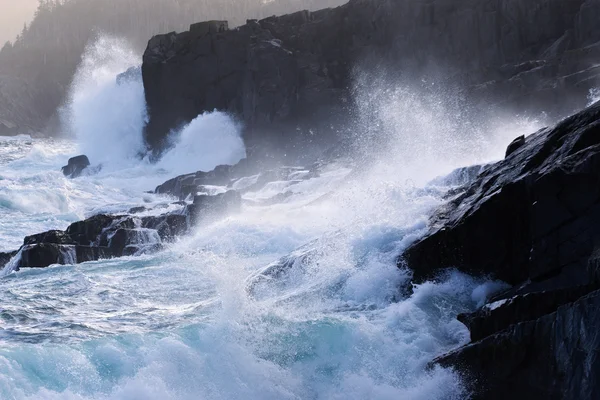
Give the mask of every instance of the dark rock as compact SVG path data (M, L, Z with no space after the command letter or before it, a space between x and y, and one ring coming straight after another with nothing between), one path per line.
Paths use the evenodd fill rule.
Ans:
M534 320L554 312L561 306L575 301L598 288L598 284L589 284L591 285L540 292L529 293L495 301L488 304L476 312L469 314L460 314L457 319L465 324L470 330L472 342L476 342L519 323Z
M192 198L200 192L204 191L207 186L225 186L232 188L242 193L261 190L269 183L282 180L294 180L299 181L313 178L319 176L319 171L320 165L315 164L309 168L293 167L287 167L283 166L258 172L256 165L249 166L245 160L233 166L225 165L218 166L213 170L208 172L200 171L193 174L182 175L167 181L156 188L155 193L160 194L167 194L178 198L182 201L191 197ZM249 184L245 185L239 185L239 181L245 178L252 178L256 176L256 180ZM298 176L299 172L303 175Z
M596 104L550 128L544 129L526 138L519 148L502 161L485 167L473 182L465 186L462 193L448 203L434 215L430 234L407 249L400 263L412 267L417 282L434 277L442 268L451 267L471 274L492 276L515 286L492 297L489 303L475 313L459 315L459 319L469 327L473 343L437 360L441 365L457 367L468 376L476 399L504 399L517 393L524 398L557 399L596 398L600 393L600 365L595 360L598 349L598 309L600 294L600 228L600 104Z
M255 183L241 189L242 192L253 192L258 191L262 189L268 184L272 182L281 181L290 181L293 173L298 171L305 170L303 168L287 167L282 167L266 171L260 173L257 178Z
M75 246L46 243L38 243L40 244L26 245L21 249L21 260L18 267L35 268L44 268L56 264L72 264L76 263L76 251Z
M75 246L76 256L76 262L79 263L94 261L113 258L112 250L107 247L97 246Z
M243 174L240 167L236 167L227 165L221 165L212 170L207 172L201 171L191 174L182 175L167 181L155 189L155 193L160 194L168 194L177 197L181 200L185 200L190 195L195 194L195 188L206 185L226 186L234 177L240 177L239 175Z
M381 70L416 82L437 80L442 73L448 80L467 88L466 93L482 113L491 103L521 114L546 112L550 115L563 116L585 105L587 93L600 75L600 69L593 63L600 55L600 28L593 21L600 18L600 9L592 0L545 0L496 2L467 0L461 1L408 2L391 0L355 0L337 8L248 21L247 25L231 30L205 27L223 22L212 22L179 34L171 33L154 37L149 42L143 59L142 72L150 120L145 132L147 142L156 152L165 146L167 134L207 111L220 110L229 112L244 122L244 137L250 158L299 157L312 147L322 148L327 144L337 143L348 124L352 125L353 91L356 87L356 72L380 74Z
M187 216L182 214L173 213L157 217L147 217L142 219L142 227L156 230L163 241L170 241L177 237L186 233L188 229L188 225Z
M159 186L155 189L155 193L160 194L169 194L178 197L182 201L182 188L184 185L188 185L194 182L196 175L194 174L186 174L169 180Z
M108 215L100 214L72 224L64 231L54 230L26 237L21 252L21 258L16 267L32 267L41 268L56 264L73 264L112 258L127 255L145 254L160 251L163 241L171 241L188 231L188 216L184 214L185 208L180 211L140 218L124 215ZM235 202L235 195L230 194L219 197L219 201L213 203L207 201L205 213L230 210ZM4 254L0 252L0 262L4 261ZM11 259L6 255L6 262Z
M457 168L448 175L436 178L427 184L429 185L449 187L458 186L464 186L469 184L473 182L484 169L484 165L475 165L473 166Z
M118 217L101 214L99 214L83 221L80 221L72 224L67 228L66 233L72 237L78 244L90 246L99 240L100 235L118 219L123 217Z
M537 319L512 325L508 329L462 348L435 360L439 365L456 367L465 374L473 392L473 399L505 399L510 398L571 400L600 398L600 366L597 359L600 348L600 291L596 291L572 303L562 306L555 312Z
M65 245L49 243L37 243L39 244L26 245L22 248L21 259L18 266L24 268L44 268L53 265L77 264L102 259L108 259L113 257L111 250L105 247L93 246Z
M112 233L110 238L108 242L108 247L113 255L118 257L123 255L123 251L128 244L130 244L131 240L134 235L133 231L129 229L119 229Z
M440 268L454 267L471 274L489 274L515 286L527 280L540 281L559 275L567 287L588 284L587 265L595 243L600 237L600 154L600 105L595 105L563 121L554 128L542 130L527 138L524 147L503 161L485 167L475 182L468 187L465 192L442 208L433 219L431 233L406 251L403 259L415 272L415 280L421 281L435 275Z
M161 244L161 239L158 232L153 229L140 228L132 229L126 229L120 228L111 235L109 242L109 247L113 253L113 256L118 257L122 256L126 247L131 246L137 246L137 247Z
M231 190L224 193L212 196L206 195L201 195L195 196L193 204L187 206L186 210L190 218L192 225L197 225L203 223L207 223L217 218L219 218L235 212L239 212L242 203L241 196L237 191Z
M81 174L86 168L90 166L90 162L87 156L82 155L75 157L71 158L66 166L62 167L62 171L65 176L71 178L75 178L81 175Z
M525 136L523 135L514 140L507 148L505 156L506 157L510 156L513 153L525 145Z
M29 245L42 243L57 244L69 245L73 245L77 244L73 238L64 231L53 230L46 232L40 234L29 236L24 239L24 245Z
M11 252L0 252L0 269L4 268L9 261L14 257L17 255L18 251L15 251Z

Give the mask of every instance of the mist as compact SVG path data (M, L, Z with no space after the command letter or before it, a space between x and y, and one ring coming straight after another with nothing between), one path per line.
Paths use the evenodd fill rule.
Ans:
M29 23L33 17L33 16L38 4L38 0L0 0L0 10L3 10L0 14L0 43L3 43L7 41L13 41L23 28L24 23Z

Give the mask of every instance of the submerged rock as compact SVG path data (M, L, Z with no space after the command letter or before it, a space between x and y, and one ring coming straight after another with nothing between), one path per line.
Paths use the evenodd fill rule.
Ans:
M90 161L86 155L81 155L72 158L68 160L68 165L62 167L62 171L65 176L69 178L74 178L79 177L86 168L90 166Z

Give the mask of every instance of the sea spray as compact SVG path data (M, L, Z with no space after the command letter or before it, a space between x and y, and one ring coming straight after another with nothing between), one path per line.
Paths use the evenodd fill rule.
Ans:
M455 320L456 314L474 309L473 292L484 282L456 273L418 288L409 297L403 290L411 274L396 267L395 256L425 231L427 216L440 202L441 189L423 187L386 176L386 171L376 168L351 177L350 168L332 164L307 181L273 185L246 194L247 199L267 198L277 189L295 191L284 203L265 207L244 206L241 213L199 228L158 254L20 272L1 282L0 300L5 318L0 340L6 344L0 352L0 397L23 399L92 399L97 400L231 398L266 399L435 399L462 398L461 382L452 371L442 369L426 370L425 364L437 355L466 342L469 332ZM317 252L301 269L291 270L284 280L253 297L248 291L248 278L270 263L309 243ZM105 173L95 177L84 177L70 182L74 193L98 184L97 196L116 184L116 175ZM112 193L102 201L128 204L124 191Z
M588 106L589 106L596 103L596 102L600 101L600 88L591 88L588 95Z
M63 113L64 127L74 133L78 141L80 152L87 155L94 165L103 164L106 169L120 168L139 162L139 158L145 151L142 132L146 119L146 110L144 92L141 76L137 76L117 82L117 75L140 63L141 56L134 51L125 40L107 35L101 35L87 47L74 78L69 95L68 105Z
M167 170L176 175L183 174L199 170L210 171L215 167L223 164L234 165L246 156L244 143L241 137L241 127L231 117L224 113L215 111L211 113L205 113L197 117L180 131L171 135L171 147L157 164L161 168Z
M9 275L18 269L18 266L22 259L22 250L19 250L16 255L12 257L0 272L0 278L3 278Z
M493 118L479 114L462 92L455 87L432 81L415 82L404 79L395 79L392 85L386 73L369 74L357 70L355 85L357 111L356 122L360 128L355 130L354 145L362 156L386 166L388 172L380 171L380 175L388 177L397 176L423 184L437 175L448 173L456 168L498 160L504 157L506 146L517 136L530 134L544 126L541 118L523 117L503 114L501 109L495 110Z
M498 285L451 271L430 282L410 288L410 271L397 268L396 259L403 249L427 232L427 222L432 211L443 202L444 188L423 183L453 167L475 159L467 139L453 144L443 125L426 122L429 117L444 118L448 108L419 107L420 116L396 117L395 112L412 109L395 103L383 103L371 121L387 134L391 144L373 163L351 173L353 166L330 164L308 179L294 182L276 182L245 193L242 212L200 227L157 254L19 272L0 281L4 323L0 338L0 397L23 399L218 399L465 399L460 378L451 370L425 367L433 358L468 341L468 330L454 318L459 313L472 310ZM92 211L125 212L130 205L151 205L161 199L145 192L154 180L172 178L170 171L189 172L244 155L237 127L224 113L203 114L175 139L175 146L156 166L130 158L131 165L117 171L107 168L98 174L69 181L69 205L94 203ZM286 256L295 258L284 275L265 278L258 294L249 290L252 282L268 265ZM257 206L257 201L291 191L280 204ZM425 145L411 147L410 132L424 140ZM228 153L219 153L219 146L228 146ZM307 258L297 249L310 250ZM421 101L413 97L409 105Z
M0 251L15 251L21 244L24 236L52 229L65 229L70 223L97 213L121 213L141 204L151 205L166 200L145 192L177 174L203 169L210 170L219 164L234 163L244 157L245 153L239 125L226 114L218 112L202 114L182 130L172 134L173 146L158 164L153 164L144 158L143 126L145 119L144 91L138 72L132 69L125 79L116 79L121 74L141 62L138 55L129 49L126 42L110 36L100 36L87 50L70 92L69 103L62 113L65 129L74 130L77 142L66 139L34 139L24 136L0 140ZM60 171L68 158L86 152L94 167L102 164L102 169L75 179L66 179Z
M141 63L141 56L134 51L125 40L107 35L101 35L87 47L70 89L68 106L62 111L63 128L76 136L80 154L86 154L94 165L101 165L104 170L109 172L149 164L142 132L147 121L146 106L141 71L137 66ZM241 128L228 114L216 112L202 114L180 130L172 132L170 138L170 148L158 163L157 168L167 171L172 175L181 174L196 170L210 170L221 164L234 164L245 157L245 149L241 134Z

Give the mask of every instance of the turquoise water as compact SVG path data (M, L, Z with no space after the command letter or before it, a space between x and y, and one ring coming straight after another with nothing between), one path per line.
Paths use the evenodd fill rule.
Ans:
M491 284L455 273L416 288L410 297L403 290L410 274L395 267L395 258L406 245L425 232L427 216L440 201L438 188L423 189L400 178L388 180L380 170L368 180L347 181L349 169L332 165L319 177L291 186L283 181L244 196L250 200L271 196L275 190L291 190L295 193L285 203L269 207L245 206L241 213L201 228L158 254L12 273L0 279L0 399L434 399L463 398L460 379L451 370L425 370L426 363L436 356L469 340L467 331L454 316L475 307ZM11 159L3 158L0 192L8 201L2 202L2 249L16 249L24 235L52 228L64 229L69 222L98 211L122 211L134 205L159 203L169 200L144 193L169 173L144 164L69 181L58 172L59 166L77 147L70 141L43 141L21 138L12 143ZM256 283L256 273L296 249L315 251L315 255L277 280ZM327 200L313 202L325 194Z

